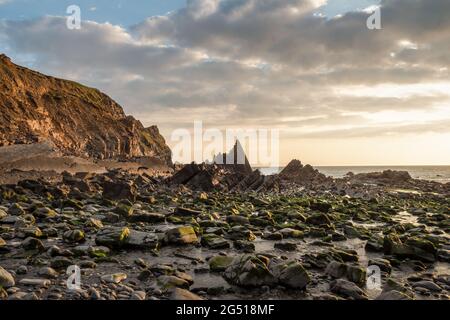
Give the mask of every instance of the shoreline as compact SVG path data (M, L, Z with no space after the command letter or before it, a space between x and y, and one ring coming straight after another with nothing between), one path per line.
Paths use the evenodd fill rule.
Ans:
M402 171L407 171L414 179L438 182L446 184L450 182L450 165L446 165L436 166L432 165L410 166L396 166L391 166L314 166L319 172L336 179L344 178L349 172L358 173L364 173L381 172L385 170ZM254 169L258 169L264 174L270 175L280 173L284 167L254 167Z
M247 172L231 186L233 176L243 174L215 166L186 165L172 175L152 176L145 173L113 169L103 173L63 173L61 181L25 180L17 184L1 185L0 217L0 274L8 276L9 282L1 292L7 299L86 300L96 299L115 300L152 300L245 299L350 300L450 299L449 197L450 191L436 184L410 179L407 173L391 172L366 176L355 176L345 181L329 180L309 166L302 166L299 161L294 161L276 181ZM81 268L81 288L75 292L66 288L66 268L75 265ZM380 267L380 289L374 291L366 285L367 269L370 265ZM208 174L216 174L220 182L213 190L205 191ZM379 184L361 183L360 179L376 179ZM261 184L254 190L256 178Z

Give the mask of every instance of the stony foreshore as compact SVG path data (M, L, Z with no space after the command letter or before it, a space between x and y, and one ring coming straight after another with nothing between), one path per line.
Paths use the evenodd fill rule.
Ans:
M389 173L384 176L368 176L375 181L366 184L362 176L336 180L316 175L312 168L303 168L310 179L304 185L288 179L296 169L276 177L263 177L257 173L247 174L247 179L227 178L218 183L213 171L190 167L191 178L185 180L180 174L167 178L113 171L103 174L63 174L58 181L28 180L0 186L0 299L11 299L242 299L448 299L450 295L450 198L447 186L412 180L405 176ZM376 264L381 270L381 288L371 290L366 286L367 268ZM81 287L76 290L67 288L67 268L74 265L81 268Z

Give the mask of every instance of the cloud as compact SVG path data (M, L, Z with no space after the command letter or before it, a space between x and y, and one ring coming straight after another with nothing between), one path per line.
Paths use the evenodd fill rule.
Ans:
M433 128L437 132L449 132L447 112L441 122L432 119L424 124L420 117L405 124L371 120L363 115L385 111L418 112L438 115L443 106L449 108L450 95L444 84L442 90L420 90L401 97L390 95L386 87L399 92L413 86L425 88L444 83L450 77L450 2L446 0L386 0L381 3L383 30L368 30L365 25L369 13L362 11L348 12L340 17L330 18L315 14L327 2L319 0L190 0L184 8L164 16L151 17L128 30L109 24L83 21L81 30L67 30L64 17L44 17L29 21L3 21L0 30L11 52L19 58L25 55L41 71L83 82L101 89L120 102L125 109L148 124L157 123L167 135L172 129L203 119L214 127L247 126L279 127L287 135L301 138L354 137L370 137L389 133L404 134L427 132ZM347 94L356 91L359 95Z
M350 64L355 67L376 63L393 66L399 63L404 62L412 64L419 61L448 66L449 58L445 53L448 48L450 36L450 4L447 0L416 1L394 0L384 1L382 7L382 17L383 31L375 32L366 28L366 21L370 13L362 11L350 12L339 18L330 19L313 13L324 3L319 1L238 0L218 1L190 1L187 8L164 17L153 17L133 29L143 41L169 42L178 45L207 51L212 54L240 59L250 59L263 60L269 63L294 66L301 69L316 68L333 68ZM400 46L398 42L405 39L418 44L420 49L414 50ZM199 18L193 13L203 10L197 8L211 8L211 2L215 3L214 10L207 9ZM390 53L395 53L397 58L392 60Z

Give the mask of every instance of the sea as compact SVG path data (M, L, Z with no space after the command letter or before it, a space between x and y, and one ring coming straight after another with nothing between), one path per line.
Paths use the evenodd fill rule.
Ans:
M413 178L418 179L434 181L444 183L450 182L450 166L318 166L314 167L324 174L336 178L343 178L347 173L352 172L356 174L360 173L381 172L386 170L407 171ZM260 167L259 170L266 175L278 174L284 167Z

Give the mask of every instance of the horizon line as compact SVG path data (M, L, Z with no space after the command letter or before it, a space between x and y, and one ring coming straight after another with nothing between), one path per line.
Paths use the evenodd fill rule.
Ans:
M310 164L311 166L316 167L369 167L450 167L450 164L409 164L381 165L380 164L374 165L314 165ZM255 168L275 168L286 167L288 164L281 165L277 167L265 166L257 166L250 164ZM305 166L306 164L301 163Z

